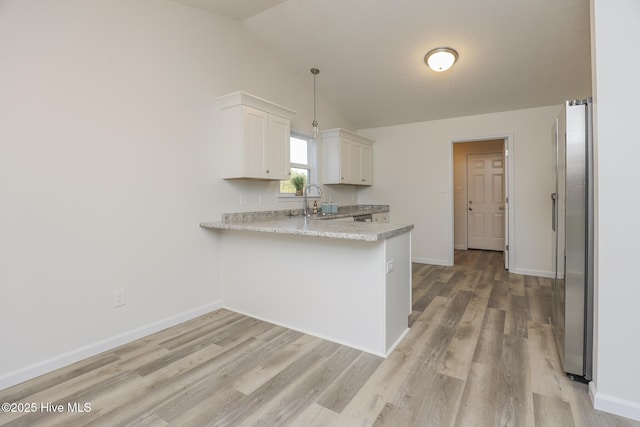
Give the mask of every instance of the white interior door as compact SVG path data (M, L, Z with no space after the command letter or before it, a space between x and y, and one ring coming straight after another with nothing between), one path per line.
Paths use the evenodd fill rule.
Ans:
M505 181L503 153L490 153L488 154L471 154L467 156L467 217L468 247L472 249L482 249L503 251L505 247Z

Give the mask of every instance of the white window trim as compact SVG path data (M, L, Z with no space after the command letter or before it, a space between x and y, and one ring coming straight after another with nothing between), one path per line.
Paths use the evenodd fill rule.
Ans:
M309 177L310 183L316 183L319 175L318 170L318 153L317 144L313 137L297 131L291 131L291 136L298 138L308 140L308 164L291 163L290 167L305 169L309 169ZM278 190L277 202L301 202L304 198L301 196L297 196L294 194L280 193ZM315 190L313 195L307 195L308 200L312 200L319 201L322 197L321 195L317 195Z

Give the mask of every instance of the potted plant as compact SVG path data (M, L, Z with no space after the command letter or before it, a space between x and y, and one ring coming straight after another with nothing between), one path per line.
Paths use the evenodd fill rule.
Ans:
M296 190L295 195L298 196L302 196L306 178L304 175L296 174L297 175L293 175L290 179L291 184L292 183Z

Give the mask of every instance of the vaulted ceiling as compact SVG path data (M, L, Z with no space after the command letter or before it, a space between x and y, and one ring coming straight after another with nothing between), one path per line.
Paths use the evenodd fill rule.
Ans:
M584 0L252 0L175 0L239 20L286 62L297 75L313 84L312 67L321 69L317 79L317 93L336 108L358 128L364 128L560 104L566 99L591 96L589 2ZM426 52L440 46L452 47L459 52L458 62L448 71L438 74L425 67L423 60Z

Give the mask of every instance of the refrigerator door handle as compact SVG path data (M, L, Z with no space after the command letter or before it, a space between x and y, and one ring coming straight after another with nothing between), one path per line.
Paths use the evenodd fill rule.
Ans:
M556 225L557 219L557 214L556 210L557 210L556 206L557 200L557 193L553 193L551 194L552 204L552 229L554 232L557 231L557 223Z

